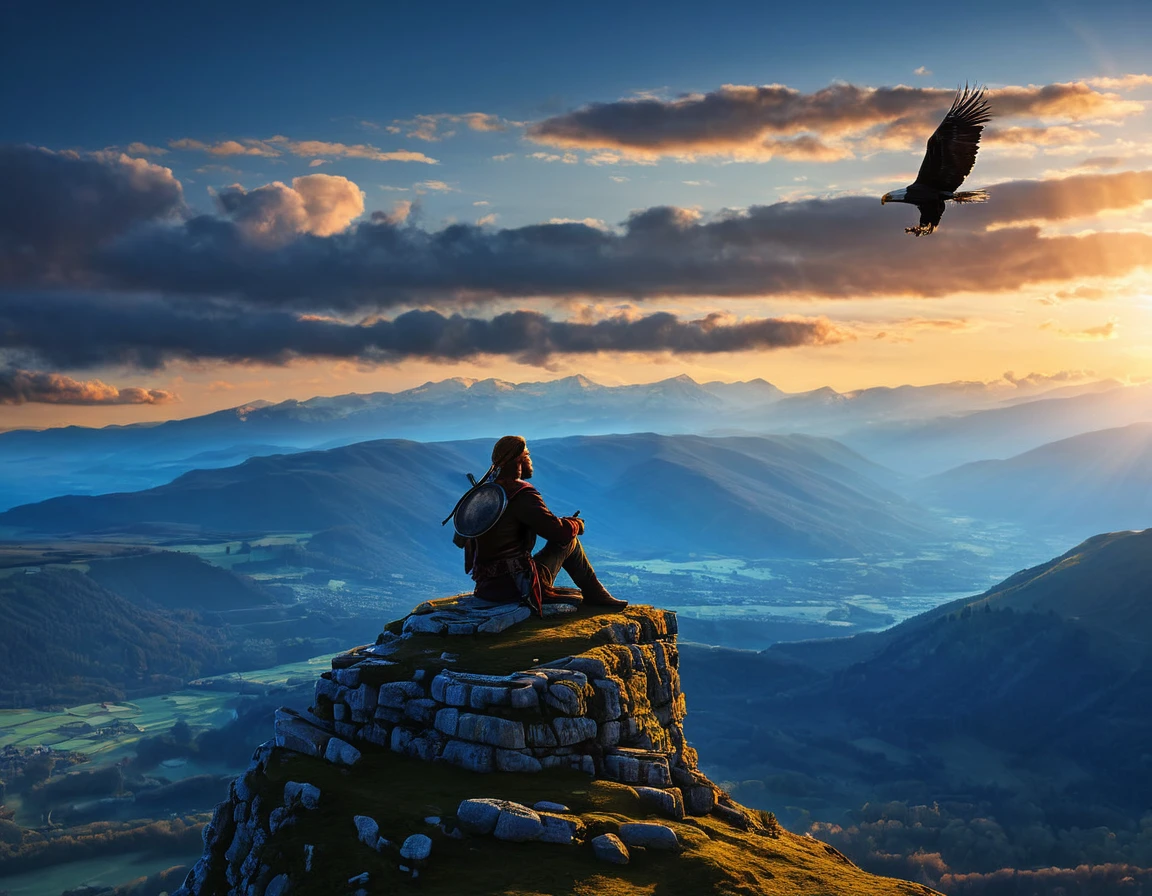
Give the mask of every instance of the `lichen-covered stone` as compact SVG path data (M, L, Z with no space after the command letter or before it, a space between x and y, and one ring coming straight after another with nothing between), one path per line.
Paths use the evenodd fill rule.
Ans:
M275 722L275 742L277 746L296 752L315 757L324 755L331 735L295 714L281 716L279 710Z
M634 788L642 800L655 806L663 813L677 820L682 820L685 814L685 809L683 797L681 791L677 788L662 789L645 786L638 786Z
M542 810L539 814L543 827L542 833L538 838L540 842L568 845L574 844L583 826L575 819L563 818Z
M544 696L544 702L557 711L565 715L574 717L584 715L586 711L586 704L583 693L582 686L573 681L563 680L551 684Z
M590 842L596 858L613 864L625 865L629 862L629 852L619 837L609 832L596 837Z
M436 701L426 698L416 698L408 701L403 708L405 716L417 722L424 724L430 724L435 716L439 705Z
M295 823L296 819L291 809L287 807L278 807L271 812L269 820L269 831L274 834L284 827L288 827Z
M549 724L543 723L532 723L527 727L526 736L527 745L537 748L543 748L554 747L558 745L555 733Z
M333 737L328 743L324 756L326 760L335 764L352 766L361 760L361 752L353 746L337 737Z
M495 756L497 770L508 772L533 773L542 771L542 765L537 758L522 752L502 749L495 749Z
M459 716L456 735L462 739L512 750L523 749L526 745L523 726L519 721L469 713L465 713Z
M432 847L432 841L428 836L421 834L415 834L406 838L400 849L401 858L415 865L421 864L427 860L430 855Z
M470 833L486 835L491 834L495 827L502 809L506 801L503 800L484 798L462 800L457 810L457 822L462 829Z
M502 806L493 833L497 839L513 842L526 842L538 839L543 832L543 824L539 815L533 810L521 804L509 801Z
M452 740L445 745L440 758L452 764L475 772L486 773L493 771L495 766L494 751L493 747L486 745L456 740Z
M674 830L664 825L646 822L622 823L619 828L619 837L626 846L677 852L680 848L680 844Z
M359 841L375 850L376 843L379 836L379 824L372 818L367 816L357 815L353 819Z
M568 746L595 739L597 735L597 724L593 719L585 717L577 718L557 718L553 720L553 727L556 733L558 744L562 746Z

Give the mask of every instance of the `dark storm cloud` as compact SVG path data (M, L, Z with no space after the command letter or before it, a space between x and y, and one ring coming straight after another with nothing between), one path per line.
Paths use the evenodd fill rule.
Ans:
M65 184L87 179L98 185L78 193L109 197L78 222L66 210L78 208L77 190L63 190L44 177L28 178L41 192L25 194L18 207L0 206L0 252L6 259L0 285L48 286L70 283L100 290L225 298L250 305L347 314L394 308L510 298L625 297L640 301L669 296L799 296L857 298L899 295L940 296L963 291L995 291L1083 276L1120 275L1152 261L1152 236L1139 232L1099 232L1075 237L1045 234L1031 222L1072 220L1105 211L1135 208L1152 199L1152 174L1125 172L993 185L989 204L948 210L941 232L928 239L910 241L901 229L917 220L914 207L879 204L877 196L783 202L705 217L685 209L658 206L634 213L614 232L574 222L503 228L454 224L432 232L378 211L369 220L349 225L350 211L323 227L296 225L283 241L258 240L244 223L208 214L172 223L155 223L176 208L180 186L155 165L44 154ZM339 195L358 193L347 181ZM27 172L28 152L16 155ZM112 169L97 175L91 164Z
M182 188L169 169L116 153L98 153L84 156L71 152L55 152L30 146L0 144L0 279L11 280L29 273L66 279L79 272L94 249L113 240L141 223L169 218L182 207Z
M353 323L280 311L242 309L222 303L173 303L155 299L10 294L0 297L0 348L52 366L78 368L117 364L156 369L172 360L285 363L297 358L347 359L373 363L387 363L406 359L457 360L483 355L511 356L530 363L544 363L554 355L605 352L661 352L703 354L829 344L852 337L823 319L763 319L732 321L713 314L699 320L682 320L665 312L632 319L620 316L593 322L556 321L534 311L517 311L483 319L413 310L395 318Z
M172 393L162 390L133 387L118 388L97 380L81 381L61 374L28 370L12 367L0 367L0 405L18 405L28 403L95 406L104 405L164 404L176 399Z

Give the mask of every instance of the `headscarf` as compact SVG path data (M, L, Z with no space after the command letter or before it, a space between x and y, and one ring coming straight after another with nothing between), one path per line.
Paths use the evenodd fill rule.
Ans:
M522 455L527 449L526 440L520 435L507 435L497 441L492 452L492 464L502 469L506 469Z

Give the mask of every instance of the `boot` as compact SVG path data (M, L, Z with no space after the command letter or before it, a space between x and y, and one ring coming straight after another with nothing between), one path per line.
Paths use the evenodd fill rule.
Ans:
M616 598L609 593L598 581L595 586L586 590L582 590L584 604L612 609L622 609L628 605L628 601Z

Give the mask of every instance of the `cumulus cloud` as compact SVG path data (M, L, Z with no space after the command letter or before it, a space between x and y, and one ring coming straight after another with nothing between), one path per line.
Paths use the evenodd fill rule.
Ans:
M454 125L464 124L470 130L481 132L498 132L506 130L515 123L506 121L498 116L485 113L476 112L460 114L429 114L417 116L413 119L396 121L388 130L401 133L407 127L407 136L430 142L435 142L455 135Z
M211 143L189 138L182 138L168 142L171 148L177 150L205 152L215 156L241 156L274 157L280 156L280 152L261 141L250 141L242 142L235 140L226 140L215 143Z
M710 93L685 95L671 100L648 97L593 104L529 125L526 136L535 142L559 149L613 150L635 158L718 156L748 160L764 160L776 157L828 162L873 149L904 149L922 146L953 99L953 90L904 86L874 88L838 83L808 94L782 85L726 85ZM988 92L996 118L1039 119L1052 122L1116 120L1143 112L1143 104L1125 99L1112 91L1136 86L1136 82L1120 79L1107 85L1078 82L1003 88Z
M169 169L121 154L107 152L82 155L72 152L56 152L31 146L0 145L0 274L0 280L12 279L33 268L59 279L69 279L79 257L145 223L173 219L183 207L182 187Z
M119 388L106 384L99 380L80 381L58 373L35 371L12 367L0 367L0 405L19 405L27 403L38 403L68 405L115 405L162 404L177 400L172 393L162 390L133 387Z
M278 181L249 191L238 185L234 185L219 193L217 199L223 213L236 223L244 235L255 242L267 245L283 244L299 234L307 233L319 236L330 236L346 229L352 221L364 212L363 192L353 183L342 176L315 174L294 178L290 187Z
M979 212L977 216L989 224L1018 224L1024 222L1056 222L1088 217L1105 212L1136 208L1152 200L1152 171L1127 171L1108 174L1083 174L1057 179L1038 181L1019 181L996 186L994 194L995 206Z
M267 139L232 139L211 143L189 138L169 141L169 145L173 150L198 151L221 157L234 156L278 157L286 152L296 156L311 157L327 156L343 158L354 158L385 162L393 161L438 164L437 160L420 152L401 150L387 152L368 144L349 144L312 140L293 140L280 134Z
M134 156L156 156L168 154L168 150L161 147L152 146L141 142L133 142L122 148L126 154Z
M992 185L988 204L949 209L939 233L912 246L901 230L914 220L915 209L880 205L875 197L850 196L775 203L708 215L694 209L655 207L637 211L611 230L578 222L495 228L456 223L432 231L384 214L349 224L364 207L359 189L347 179L318 175L254 190L230 189L220 194L223 215L203 215L172 223L155 223L180 194L168 171L154 166L41 153L55 168L17 167L21 178L0 164L0 179L16 183L25 199L0 205L0 247L0 285L70 283L173 295L222 295L252 303L343 312L524 297L591 298L649 300L667 296L799 296L804 297L939 296L968 291L993 292L1022 286L1124 274L1152 263L1152 234L1131 230L1070 235L1042 230L1036 222L1064 222L1109 211L1136 210L1152 198L1152 172L1122 172ZM168 199L156 205L129 202L123 218L103 227L118 198L96 204L98 226L76 229L87 207L84 194L60 187L97 176L127 181L124 196L136 197L129 175L143 177L150 203L156 189ZM37 251L20 250L35 234Z
M668 352L678 354L707 354L834 344L854 337L852 333L823 318L773 318L738 320L717 313L689 321L664 312L644 316L618 315L598 320L556 320L536 311L523 310L500 314L490 319L412 310L393 318L348 322L330 317L273 310L247 310L222 301L176 304L155 299L100 296L9 296L0 307L0 348L21 352L50 364L78 368L118 363L154 370L173 360L284 364L298 358L344 359L368 363L389 363L409 358L457 360L487 355L510 356L527 363L544 364L555 355L607 352Z

